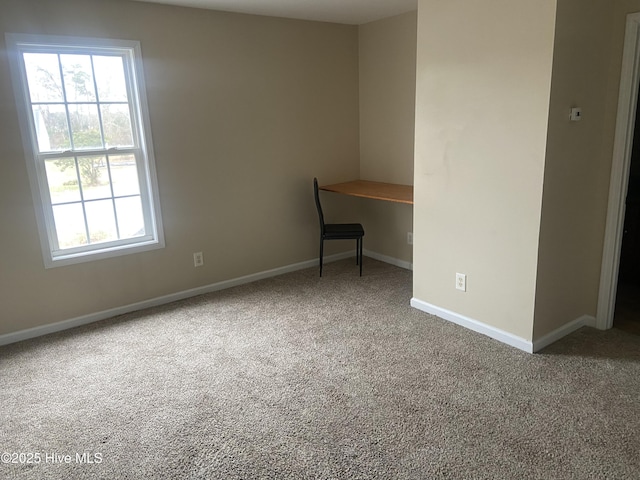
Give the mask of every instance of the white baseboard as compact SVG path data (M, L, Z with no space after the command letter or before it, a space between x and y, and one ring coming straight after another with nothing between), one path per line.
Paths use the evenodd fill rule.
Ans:
M454 312L441 308L418 299L414 297L411 300L411 306L417 309L437 316L441 318L492 338L501 342L529 353L533 353L533 343L515 335Z
M0 346L9 344L61 331L132 312L169 303L204 294L229 288L303 269L318 266L318 259L314 259L248 275L171 294L146 300L139 302L93 313L58 322L6 334L0 335ZM347 258L353 255L350 251L324 257L324 262L328 263Z
M73 328L120 315L185 299L192 297L241 285L318 265L318 258L215 283L163 296L54 323L0 335L0 346L9 344ZM585 315L555 330L532 342L478 321L414 298L411 298L411 306L417 309L437 316L529 353L537 352L554 342L584 326L596 327L596 320L593 316ZM411 263L373 252L364 249L363 254L371 258L406 269L412 270ZM353 252L344 252L324 257L325 264L351 257Z
M413 270L413 266L412 263L405 261L392 257L381 254L365 249L363 249L363 255L401 268L409 270Z
M584 315L531 342L525 339L459 314L433 305L415 298L411 298L411 306L417 309L437 316L441 318L490 337L501 342L529 353L533 353L537 352L584 326L596 327L596 318L588 315Z
M596 327L596 318L588 315L584 315L576 319L533 341L533 351L537 352L558 340L583 327L583 326Z

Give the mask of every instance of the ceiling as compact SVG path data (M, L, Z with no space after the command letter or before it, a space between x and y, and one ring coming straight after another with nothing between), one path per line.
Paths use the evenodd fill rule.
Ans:
M417 9L417 0L136 0L149 2L210 9L223 11L271 16L337 23L358 25L415 10Z

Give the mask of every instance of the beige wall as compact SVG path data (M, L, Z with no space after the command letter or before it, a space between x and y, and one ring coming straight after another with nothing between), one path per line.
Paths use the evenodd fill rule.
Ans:
M611 151L605 147L606 131L607 85L612 48L613 4L610 0L558 0L547 150L545 167L535 312L534 338L538 338L584 315L595 316L596 313L611 158ZM579 122L570 122L569 117L570 107L583 107L583 119ZM619 64L617 78L612 81L619 84Z
M556 1L488 0L483 2L420 0L418 12L417 92L416 106L414 241L414 298L457 313L527 340L532 340L539 230L551 78ZM467 293L455 289L455 272L467 274Z
M313 203L311 179L315 176L329 182L358 177L358 27L231 14L134 2L71 0L44 2L36 0L3 0L0 6L0 226L0 334L52 323L317 257L317 219ZM19 129L4 40L4 32L56 34L121 38L141 41L167 248L140 254L44 270ZM192 252L204 251L205 267L193 268Z
M503 196L504 205L474 224L466 206L471 195L484 196L479 188L474 189L473 179L482 179L484 174L465 165L463 155L480 157L483 148L468 152L480 130L488 137L479 144L484 148L494 135L504 134L516 138L525 131L533 132L532 107L524 108L512 94L517 89L504 84L504 95L491 87L479 87L468 105L488 117L497 106L513 99L513 126L485 121L474 126L451 120L441 113L447 104L458 107L470 88L463 79L484 75L470 72L463 51L451 53L445 33L431 31L460 4L456 1L445 7L429 0L420 3L418 51L418 82L416 144L416 189L419 193L415 209L416 239L414 285L415 297L534 341L581 317L596 315L618 96L626 14L640 11L640 0L593 1L561 0L544 4L552 21L538 22L544 12L514 12L498 0L493 7L503 22L528 27L521 32L535 34L539 40L554 40L550 99L545 107L542 92L548 86L548 49L544 46L539 57L531 57L531 67L539 60L538 78L530 74L513 83L528 87L530 100L537 89L540 107L548 108L546 150L543 159L531 163L538 171L528 170L529 185L521 184L522 176L506 167L494 171L496 180L487 179L486 185L494 190L497 182L522 186ZM525 58L533 52L522 44L522 35L499 28L486 19L476 28L459 27L475 46L470 51L488 70L493 57L507 59L505 48L520 50ZM470 276L468 294L445 293L438 282L450 282L451 273L442 271L442 278L428 278L429 270L440 273L443 266L465 269L465 261L485 277L493 277L493 288L483 293L497 305L488 311L488 301L476 301L469 294L478 280ZM478 248L478 240L510 223L514 226L512 239L501 235L503 254L488 242ZM495 28L496 32L488 43L499 42L502 33L511 38L512 47L478 44L479 30ZM525 195L533 200L539 187L540 171L544 171L540 210L524 208ZM454 12L463 22L470 14L480 21L483 15L467 5ZM583 107L583 120L574 124L567 116L572 106ZM534 270L524 261L535 258L536 215L539 219L537 257ZM493 69L505 80L517 62ZM540 144L523 141L519 150L531 155ZM495 150L492 161L485 158L486 165L498 164L505 147ZM525 294L531 291L531 281L535 281L535 302L532 307ZM449 102L432 101L427 95L452 95ZM439 63L434 61L440 55L429 47L447 45ZM520 215L505 223L509 213L520 210ZM513 266L500 265L510 254ZM525 158L512 149L512 160ZM482 258L493 258L494 268L484 262ZM536 129L545 124L537 114ZM434 232L447 229L450 233L434 236ZM430 250L439 247L440 255L430 254ZM439 163L428 157L436 152ZM528 112L525 119L518 118L520 112ZM531 21L524 21L522 15L531 15ZM555 22L553 36L547 30ZM421 232L431 237L425 243ZM483 277L479 288L486 288ZM477 251L468 258L470 248ZM526 336L531 324L534 332Z
M317 175L324 183L358 178L416 184L416 202L411 219L411 207L325 194L324 208L335 221L364 219L367 249L409 262L413 257L405 236L414 223L414 297L531 341L582 315L595 315L626 14L640 11L640 0L557 0L535 2L504 0L481 2L421 0L419 14L411 13L357 27L241 15L130 2L4 0L0 6L0 31L110 37L141 40L167 245L166 249L49 270L43 268L3 37L0 46L0 335L100 311L309 259L317 255L317 222L311 198L310 178ZM418 44L414 166L411 84ZM568 108L581 105L585 118L578 124L567 122ZM455 271L469 275L466 294L454 289ZM192 265L192 251L204 251L205 267L196 269ZM351 247L329 242L329 253Z
M367 180L413 185L413 173L415 116L415 86L417 11L404 14L359 26L360 160L360 178ZM412 262L412 247L407 244L407 233L413 230L412 221L413 211L411 206L380 201L362 201L362 218L366 233L365 244L366 248L380 254L407 262Z

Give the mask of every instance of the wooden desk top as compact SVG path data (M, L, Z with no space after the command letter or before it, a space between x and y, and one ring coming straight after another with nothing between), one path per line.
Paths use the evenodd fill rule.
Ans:
M318 189L327 191L360 197L382 200L413 205L413 186L358 180L329 185L321 186Z

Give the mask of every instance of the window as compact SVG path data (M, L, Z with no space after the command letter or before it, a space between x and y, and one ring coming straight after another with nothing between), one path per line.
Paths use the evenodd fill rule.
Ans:
M139 42L128 41L7 34L16 97L33 196L35 201L45 265L49 267L163 247L163 241L151 140L142 73Z

